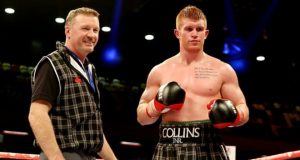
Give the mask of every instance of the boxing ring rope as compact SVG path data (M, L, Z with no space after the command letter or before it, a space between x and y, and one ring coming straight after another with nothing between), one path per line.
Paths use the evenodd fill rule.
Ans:
M39 154L29 154L21 153L5 152L0 152L0 159L13 159L28 160L39 160ZM99 160L104 160L102 159L96 159Z
M39 155L37 154L26 154L20 153L4 152L0 152L0 160L1 158L10 159L15 159L30 160L39 160Z
M4 131L0 132L0 134L4 135L8 135L21 136L28 136L29 134L30 133L19 131L14 131L6 130L2 130Z
M300 150L298 150L294 151L286 152L282 153L269 156L262 157L253 159L251 160L284 160L298 158L300 157Z
M0 159L11 159L28 160L39 160L39 154L20 153L12 152L1 152L0 150ZM20 131L16 131L2 130L4 131L0 131L0 135L6 135L23 136L28 136L29 134L30 133ZM140 143L136 142L125 141L121 141L120 144L125 146L140 147L141 145ZM105 160L103 159L95 159L98 160Z
M296 150L298 151L294 151L277 154L269 156L262 157L260 158L250 159L253 160L285 160L289 159L298 158L300 157L300 150ZM0 159L4 158L7 159L14 159L31 160L39 160L39 155L37 154L28 154L22 153L4 152L0 152ZM99 160L104 160L102 159L96 159Z
M6 152L0 152L0 159L12 159L29 160L39 160L39 154L30 154L22 153ZM122 141L121 144L123 145L134 146L138 147L142 145L138 143ZM102 159L96 159L99 160L104 160ZM14 133L15 135L15 132Z

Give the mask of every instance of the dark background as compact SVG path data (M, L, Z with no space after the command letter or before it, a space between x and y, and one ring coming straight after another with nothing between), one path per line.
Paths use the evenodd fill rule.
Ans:
M173 33L175 26L175 18L180 9L189 4L195 4L204 11L207 16L210 33L205 45L205 52L226 62L233 58L228 55L222 54L223 45L227 37L238 37L247 43L247 50L241 57L247 60L248 68L242 72L237 72L239 79L240 85L247 99L250 110L250 121L243 127L220 130L227 145L237 145L237 158L246 159L299 149L299 138L295 135L299 134L300 111L299 100L299 24L299 14L296 1L288 0L227 0L223 1L217 0L110 0L44 0L1 0L0 5L0 35L1 40L0 61L0 131L9 130L29 132L29 136L4 135L3 142L0 146L0 150L13 152L38 153L32 146L33 137L27 119L30 102L30 70L38 61L43 56L54 50L56 40L65 41L63 24L56 24L53 19L57 16L66 17L69 10L77 7L86 6L94 8L100 12L100 20L101 26L108 25L114 28L110 33L101 32L99 43L95 51L88 57L97 67L98 75L101 81L103 119L107 137L120 159L149 159L157 141L157 124L146 126L141 126L137 123L135 110L149 71L156 64L178 52L178 43ZM112 41L118 48L121 58L120 64L115 65L109 65L102 61L103 50ZM121 145L119 141L130 141L142 143L141 147ZM17 11L12 16L4 13L4 7L13 7ZM143 35L147 33L154 34L155 38L153 41L145 41ZM258 62L254 59L259 55L264 55L267 59L263 62ZM118 21L113 21L117 16L115 9L116 3L120 4ZM9 69L3 67L9 64ZM23 67L25 71L19 71Z

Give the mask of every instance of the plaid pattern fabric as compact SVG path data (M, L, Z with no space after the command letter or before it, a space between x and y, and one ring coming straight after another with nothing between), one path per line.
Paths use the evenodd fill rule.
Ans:
M160 140L155 149L154 154L152 158L154 160L229 160L225 147L220 137L216 134L214 129L210 122L206 121L195 121L191 122L178 122L160 123ZM168 138L177 137L186 137L188 131L184 131L181 129L193 128L197 128L197 134L195 134L197 138L193 144L192 140L193 138L188 139L188 142L180 143L168 141L172 143L166 143L166 137L163 137L163 134L166 135L166 130L163 128L168 128L169 129L168 133L169 137ZM174 129L176 132L176 134L170 132L170 129ZM193 131L189 130L189 134Z
M52 108L50 115L53 125L58 143L62 150L67 149L81 150L89 154L94 154L101 149L103 142L103 134L101 117L99 109L100 101L99 91L97 87L96 94L90 86L88 81L76 69L72 67L68 60L70 55L66 53L66 49L62 43L57 43L57 50L43 58L48 59L54 69L60 85L60 94L57 99L57 105ZM95 78L96 85L98 83Z

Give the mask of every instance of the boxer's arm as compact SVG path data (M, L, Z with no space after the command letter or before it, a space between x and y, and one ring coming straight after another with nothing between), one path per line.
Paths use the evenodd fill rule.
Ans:
M238 82L238 78L235 72L231 66L227 65L225 71L223 75L225 78L224 77L224 82L222 86L221 91L222 98L231 100L233 104L236 108L239 114L239 122L237 122L237 126L239 126L245 124L249 119L249 111L248 106L247 106L245 97L240 87Z
M64 160L64 158L56 140L53 127L49 116L48 113L51 108L51 104L46 101L42 100L37 100L33 102L32 101L30 108L28 119L33 132L38 143L44 153L45 153L49 160L53 159L58 160Z
M152 102L153 100L154 99L150 100L149 101L149 97L155 97L150 95L152 95L151 90L150 88L146 88L143 93L140 100L137 110L137 120L141 125L145 125L152 124L158 120L160 116L160 113L155 110L154 107L149 106L152 105L153 105L154 102Z
M160 76L157 70L157 67L154 67L150 72L148 76L145 89L142 94L137 108L137 121L142 125L146 125L155 123L159 118L160 117L160 113L154 109L155 108L150 106L153 105L154 102L153 102L156 95L160 86L160 81L159 83Z

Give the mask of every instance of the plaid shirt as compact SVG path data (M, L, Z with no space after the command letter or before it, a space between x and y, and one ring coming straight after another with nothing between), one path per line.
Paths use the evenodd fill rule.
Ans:
M100 94L97 86L98 82L95 78L94 79L96 91L94 91L89 82L83 74L70 63L70 59L72 58L64 46L64 44L57 42L57 50L42 58L36 67L37 68L40 63L45 60L49 60L58 80L60 91L57 100L57 105L53 106L49 114L54 128L57 141L62 150L75 150L90 154L99 152L103 144L103 135L102 122L100 112ZM93 65L93 77L96 77L95 69Z

